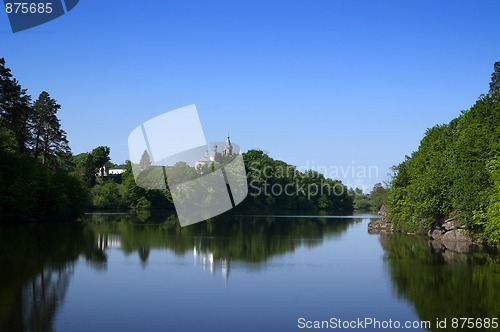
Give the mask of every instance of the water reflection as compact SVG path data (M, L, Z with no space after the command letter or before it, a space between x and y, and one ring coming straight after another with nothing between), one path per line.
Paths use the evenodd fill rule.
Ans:
M94 305L87 293L93 286L102 301L110 300L101 309L108 313L110 303L117 309L115 301L122 304L119 308L124 328L134 324L133 313L148 315L161 331L166 321L175 325L190 321L185 317L192 308L190 300L202 293L196 300L211 310L203 319L209 324L220 306L230 311L238 304L246 309L232 311L233 323L263 307L261 299L274 304L267 320L274 322L275 316L289 323L290 331L299 314L328 318L332 310L342 318L361 314L414 316L403 313L401 303L411 303L420 319L432 321L451 317L500 318L500 308L497 304L500 293L500 256L482 252L454 254L433 249L425 239L402 235L382 236L378 239L384 250L384 261L379 260L381 250L376 237L366 234L366 222L354 226L364 218L331 218L327 216L222 216L217 219L181 228L173 215L156 216L148 214L137 217L132 215L89 215L85 223L78 225L52 225L40 227L0 228L0 331L51 331L58 313L73 305L73 312L65 314L76 327L80 308ZM191 264L213 276L215 280L193 272ZM170 301L177 303L168 317L163 311L171 305ZM133 303L148 303L147 310L134 308ZM253 275L246 272L255 269L266 272ZM99 324L108 324L104 313L102 320L96 319ZM73 330L57 321L62 330ZM69 303L61 310L66 296ZM222 292L217 285L229 290ZM74 287L68 291L71 281Z
M21 307L19 321L15 321L10 324L9 329L14 326L20 330L31 331L48 331L52 330L52 321L55 316L59 303L63 302L73 270L72 264L70 264L58 269L46 268L35 276L32 280L24 285L20 291L20 296L15 300L20 301L16 304ZM30 306L25 304L32 304Z
M229 277L230 269L230 260L226 258L217 257L211 252L203 252L199 246L195 246L193 249L193 253L195 265L200 265L205 271L207 268L214 277L220 270L220 274L227 283Z
M53 320L64 298L73 274L75 261L81 256L94 271L107 272L110 250L120 250L126 254L137 253L142 268L146 269L151 250L166 249L180 256L193 255L195 264L215 275L220 275L226 282L229 277L233 260L261 264L271 257L293 251L300 246L312 247L320 245L325 238L338 236L347 230L349 223L362 219L332 219L283 216L223 216L217 219L181 228L174 214L157 217L146 214L141 216L125 215L88 215L85 223L77 225L54 225L0 228L0 331L52 331Z
M359 222L363 219L342 218L332 219L328 217L256 216L222 216L216 219L182 228L171 215L156 219L160 223L149 223L139 222L128 215L123 216L107 215L88 215L86 222L85 233L92 238L93 247L86 249L86 258L90 261L96 263L95 267L105 269L108 249L117 248L128 254L137 252L145 268L151 249L167 249L180 256L192 253L196 265L214 274L217 270L226 281L229 276L231 261L236 260L255 263L261 263L273 256L290 252L301 246L312 247L320 245L326 237L338 236L347 230L349 223Z
M380 242L385 251L385 260L393 285L394 291L398 297L407 298L414 306L421 320L435 322L437 318L442 319L446 318L448 322L447 329L437 329L434 324L432 331L451 331L456 330L451 327L451 319L463 317L480 318L500 318L500 307L497 302L500 297L500 257L496 254L492 254L484 251L466 254L434 249L427 239L417 237L394 234L395 235L381 235ZM477 328L473 330L483 330Z
M53 320L60 305L63 301L74 270L74 263L83 247L81 227L69 226L24 227L20 228L2 229L0 233L0 268L2 272L0 276L0 331L53 331Z

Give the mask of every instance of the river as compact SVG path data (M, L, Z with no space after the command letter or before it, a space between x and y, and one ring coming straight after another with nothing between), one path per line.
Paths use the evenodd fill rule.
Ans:
M500 317L500 260L498 255L483 252L465 253L436 252L429 245L427 239L412 236L367 234L367 223L377 216L365 215L343 216L279 215L273 216L231 215L181 228L174 215L150 216L134 216L127 214L88 214L82 224L32 225L0 228L0 331L93 331L301 331L352 330L375 331L404 329L414 331L453 331L458 324L475 324L473 330L495 331L495 323Z

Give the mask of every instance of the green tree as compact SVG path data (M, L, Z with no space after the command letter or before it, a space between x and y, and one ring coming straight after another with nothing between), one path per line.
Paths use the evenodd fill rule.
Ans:
M103 166L107 164L106 163L110 161L110 157L109 156L110 152L110 148L106 146L99 146L94 149L93 149L91 153L93 165L96 174L98 170L98 169Z
M60 127L56 114L60 106L45 93L41 93L41 97L32 108L30 97L13 77L9 69L5 67L5 61L0 58L0 223L28 222L76 219L80 215L87 202L87 193L81 181L67 172L65 168L55 167L61 162L65 162L64 154L69 154L69 148L64 132ZM37 155L42 163L33 156Z
M369 195L370 199L370 210L373 212L378 212L382 206L383 204L387 202L388 194L388 189L384 187L381 183L376 183L373 188Z
M499 99L500 101L500 62L495 62L494 66L494 70L491 76L491 80L490 84L489 95L498 101Z
M139 164L141 170L145 170L149 168L150 167L152 163L150 157L150 156L147 150L144 150L144 151L141 157Z
M356 188L354 189L350 189L349 191L349 195L351 198L353 202L354 209L360 211L369 211L371 207L369 199L369 196L363 193L363 192L360 188Z
M124 205L124 201L120 192L120 185L111 180L107 180L102 184L93 187L91 191L92 199L92 203L94 207L102 209L114 209L116 210L122 208Z
M27 94L27 90L22 88L18 81L12 76L10 69L5 66L5 60L0 57L0 116L3 120L3 126L13 132L20 152L26 152L31 137L30 128L30 120L32 116L31 97Z
M133 209L141 209L150 207L150 203L146 198L146 190L143 188L137 186L133 175L131 162L127 161L125 165L126 170L122 177L123 193L124 199L127 206Z
M412 231L427 231L432 224L440 224L450 212L458 211L460 221L474 234L488 238L492 242L497 241L500 226L496 212L498 207L494 202L499 200L496 192L497 180L496 159L500 154L500 99L496 98L500 74L500 63L496 63L489 94L480 98L469 110L464 111L448 124L436 126L427 130L417 150L403 162L395 167L388 200L390 206L389 217L397 229Z
M488 188L489 200L486 210L485 216L485 220L484 235L488 242L492 244L500 244L500 156L488 162L487 166L492 180L492 184L491 188Z
M82 180L84 181L88 188L90 188L94 186L96 182L96 174L97 170L91 153L87 153L86 155L83 172L83 176Z
M347 188L339 181L325 178L323 174L313 170L299 172L296 167L279 160L275 160L261 150L250 150L242 155L246 168L249 194L242 205L243 208L290 209L316 210L320 209L338 213L348 213L353 211L353 200L349 197Z
M33 141L31 145L33 152L35 158L40 158L43 165L51 163L53 167L57 156L66 155L71 153L65 131L61 129L60 123L57 114L61 107L47 92L43 91L33 105L33 115L31 120L33 133Z

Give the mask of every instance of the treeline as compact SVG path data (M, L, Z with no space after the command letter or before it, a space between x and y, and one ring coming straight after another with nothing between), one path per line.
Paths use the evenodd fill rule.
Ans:
M118 166L110 162L108 147L101 146L94 149L92 152L79 154L74 157L74 163L75 167L74 174L80 177L86 184L88 189L90 200L89 209L106 210L136 210L159 209L174 209L172 198L169 189L146 189L137 185L132 171L132 164L127 160L124 166L125 172L116 176L98 176L100 170L104 165L107 169Z
M378 213L384 203L387 203L389 192L388 188L380 183L376 183L373 188L369 194L365 194L361 189L357 188L353 188L349 189L349 194L353 199L353 208L357 211L362 211L374 213Z
M339 181L325 178L322 174L314 171L299 172L296 167L270 157L261 150L251 150L242 154L246 168L249 193L245 200L237 208L264 211L281 209L286 210L324 210L339 213L352 213L354 193ZM134 209L138 210L151 208L170 209L174 208L171 194L169 189L145 189L137 186L133 176L131 163L127 161L125 167L126 171L119 177L101 177L97 176L100 165L115 166L109 162L109 147L98 147L89 153L75 156L75 173L83 180L89 178L86 182L91 194L92 207L99 209ZM163 181L163 172L153 166L141 173L142 182ZM187 165L176 165L175 168L181 168L183 174L189 178L195 178L200 175L196 169ZM146 164L145 168L150 165L150 160L140 162ZM99 163L93 163L92 160L99 160ZM206 171L210 171L211 167L206 167Z
M341 181L325 178L323 174L312 170L301 172L294 166L272 158L260 150L251 150L243 154L244 161L247 172L249 194L242 204L242 208L281 209L308 210L326 210L338 213L351 213L353 209L353 197L349 195L349 190Z
M64 219L74 219L81 214L86 205L86 193L81 181L69 173L71 161L71 153L65 133L61 128L57 114L61 107L47 92L43 91L35 101L12 75L11 70L5 66L5 60L0 57L0 223L27 221L50 221Z
M500 243L500 62L496 62L494 66L489 93L480 97L474 105L449 123L428 129L417 150L395 167L391 185L389 201L390 208L389 217L397 229L408 231L427 231L433 222L439 223L452 212L457 211L461 221L472 233L493 243Z

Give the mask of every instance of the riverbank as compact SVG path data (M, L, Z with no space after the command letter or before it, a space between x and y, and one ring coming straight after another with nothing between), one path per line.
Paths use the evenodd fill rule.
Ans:
M379 211L380 219L370 221L367 226L369 234L381 234L381 236L387 236L393 233L426 237L430 248L436 253L440 254L445 262L463 261L467 259L467 254L477 252L486 252L495 254L499 254L499 248L488 244L486 240L475 238L466 228L464 223L460 222L458 212L453 212L441 221L437 221L433 223L430 230L425 234L396 231L393 224L387 218L388 211L387 207Z

